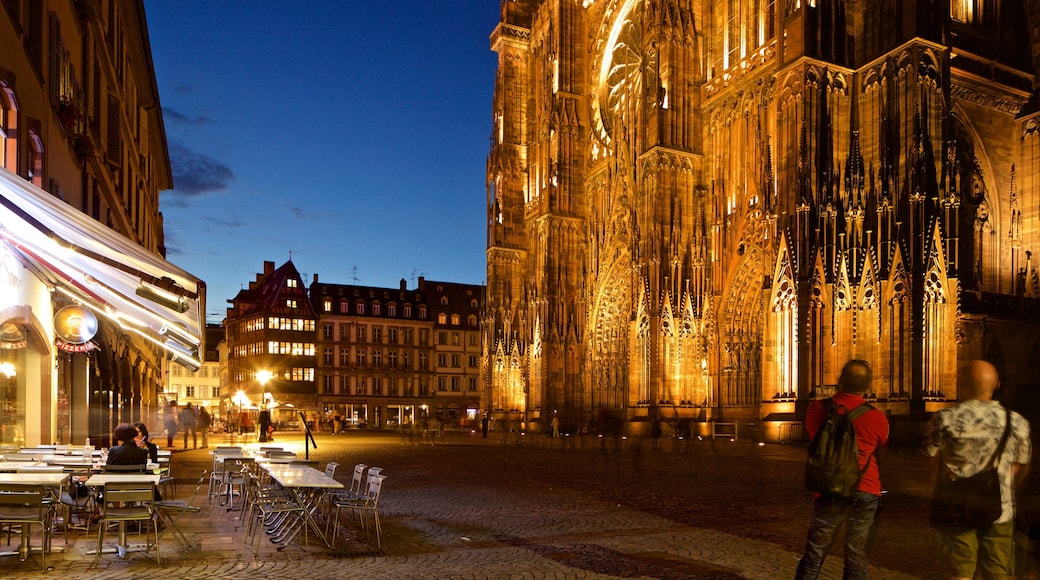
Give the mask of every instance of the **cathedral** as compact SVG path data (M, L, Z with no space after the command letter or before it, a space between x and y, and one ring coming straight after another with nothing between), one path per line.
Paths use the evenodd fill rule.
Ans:
M487 176L487 300L484 315L484 396L491 415L538 430L557 416L564 430L644 434L656 419L678 433L743 435L750 427L762 440L798 440L807 402L834 393L841 365L853 358L869 361L875 374L869 400L894 418L920 416L958 401L957 363L981 357L998 365L1006 398L1040 399L1040 253L1040 152L1040 2L1020 0L501 0L501 18L490 39L498 60Z

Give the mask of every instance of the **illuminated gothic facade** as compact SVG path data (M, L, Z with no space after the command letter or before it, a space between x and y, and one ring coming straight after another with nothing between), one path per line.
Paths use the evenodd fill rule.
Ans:
M570 429L608 420L638 434L654 416L674 425L762 421L764 438L790 438L806 402L833 391L840 368L851 357L873 364L875 404L896 417L934 410L957 399L957 361L984 357L998 364L1006 385L1025 390L1040 366L1034 320L1040 281L1032 251L1040 249L1040 124L1037 74L1040 69L1040 5L1022 0L501 0L501 21L490 38L498 59L488 171L488 280L485 331L486 406L497 414L542 425L554 411Z

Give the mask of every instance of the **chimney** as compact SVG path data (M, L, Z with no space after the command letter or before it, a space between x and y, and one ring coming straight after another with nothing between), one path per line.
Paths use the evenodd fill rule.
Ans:
M420 291L424 291L425 283L425 277L423 276L419 276L418 281L418 288L416 288Z
M401 291L406 291L407 289L407 283L406 281L403 277L400 281L399 286Z
M319 276L316 272L313 276L312 284L317 284L319 281Z
M274 273L275 265L273 261L264 261L263 271L264 275L268 275Z

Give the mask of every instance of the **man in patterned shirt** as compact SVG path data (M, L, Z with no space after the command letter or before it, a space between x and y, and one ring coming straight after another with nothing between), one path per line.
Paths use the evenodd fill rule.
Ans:
M1015 574L1013 533L1015 512L1015 489L1025 478L1031 454L1029 423L1020 414L1007 410L991 397L999 385L998 374L994 366L986 361L972 361L964 366L959 375L958 386L963 402L935 413L928 427L923 450L927 456L939 456L941 463L940 469L945 469L958 478L969 477L983 470L990 464L1004 433L1007 419L1010 413L1011 430L998 464L998 472L1001 488L1002 514L993 524L977 529L939 528L940 556L945 575L952 579L972 579L978 567L984 578L1006 578Z

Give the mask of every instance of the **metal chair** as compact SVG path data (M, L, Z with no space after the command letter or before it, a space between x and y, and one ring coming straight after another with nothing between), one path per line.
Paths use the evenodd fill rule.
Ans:
M203 485L208 480L208 473L204 471L199 479L192 495L187 501L179 500L166 500L153 502L152 506L159 520L166 524L166 528L159 536L160 540L168 532L172 532L175 538L189 550L195 548L176 524L176 520L185 513L197 513L201 511L201 507L193 505Z
M369 529L367 525L367 514L372 514L373 526L377 539L377 547L381 547L381 525L378 512L378 505L382 486L386 476L376 474L367 478L367 490L363 497L352 499L334 499L332 504L334 508L334 519L337 525L334 530L332 543L338 538L339 520L339 513L341 509L347 509L357 512L359 515L362 529L366 532L366 538L369 538Z
M227 511L232 511L234 508L234 497L236 494L244 498L246 481L245 472L253 472L256 467L255 458L234 457L224 459L224 480L221 485L221 490L220 494L226 498L219 505L227 507Z
M41 568L46 572L46 555L50 548L53 517L53 508L46 500L50 493L45 486L10 484L0 486L0 526L19 527L21 538L19 550L19 560L24 562L31 550L31 540L28 534L32 525L40 525L42 533Z
M222 446L215 448L212 454L213 458L212 466L210 471L209 488L209 494L210 498L220 494L222 484L224 480L224 460L228 457L243 456L243 451L241 447L226 447Z
M297 535L302 527L304 534L304 547L308 542L308 533L305 518L305 508L296 502L282 490L268 488L262 484L257 476L250 472L245 472L248 512L248 523L245 533L245 542L251 545L253 535L261 536L260 530L271 536L270 541L281 545L276 549L280 551ZM258 538L254 555L259 554L260 542Z
M325 470L325 474L327 477L334 478L339 465L337 462L329 462L326 466Z
M92 511L90 507L94 495L92 489L78 481L72 481L67 489L63 489L60 500L65 510L65 531L73 526L72 519L74 514L78 522L74 528L89 532Z
M152 523L155 541L154 546L155 551L156 563L161 565L158 541L158 525L152 505L155 495L155 484L151 482L113 483L104 484L103 499L100 503L100 519L94 567L98 564L99 556L102 551L104 539L108 525L115 522L123 526L127 522L135 521L141 522L142 530L145 522Z

